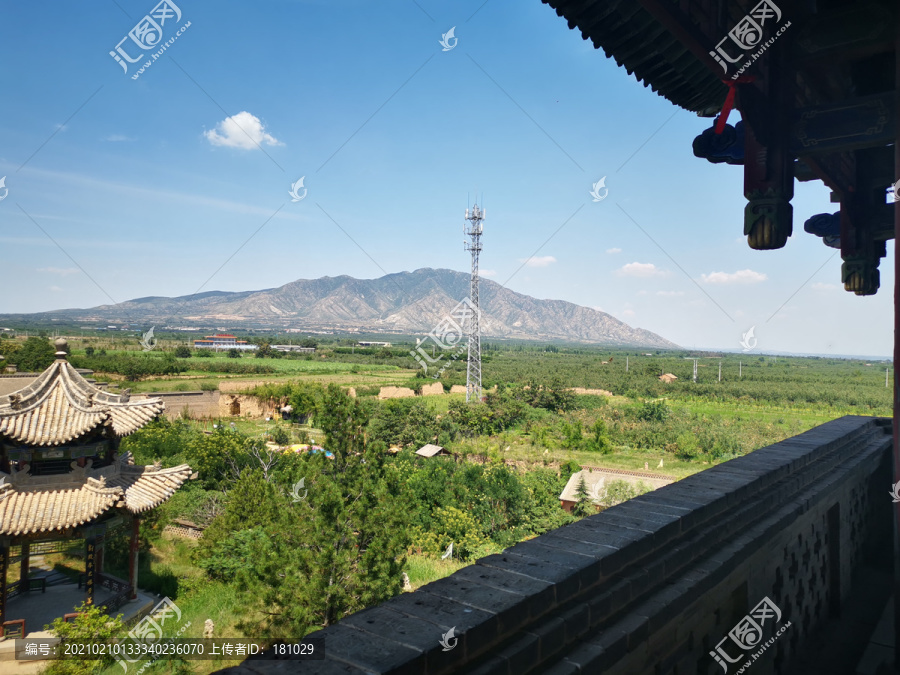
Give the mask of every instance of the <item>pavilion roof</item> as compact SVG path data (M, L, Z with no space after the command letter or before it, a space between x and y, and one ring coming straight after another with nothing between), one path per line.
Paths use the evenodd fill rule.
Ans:
M128 394L114 394L104 391L86 380L67 361L60 343L56 361L27 387L0 398L0 436L19 443L35 446L56 446L70 442L100 427L106 427L114 436L122 437L133 433L163 412L164 404L158 397L131 402Z
M135 466L130 453L126 453L110 465L95 470L72 463L72 471L66 474L43 476L30 476L25 469L8 474L0 472L0 535L15 536L39 533L50 533L77 527L96 519L112 508L123 508L134 514L142 513L163 503L192 475L192 470L187 464L164 469L159 466Z

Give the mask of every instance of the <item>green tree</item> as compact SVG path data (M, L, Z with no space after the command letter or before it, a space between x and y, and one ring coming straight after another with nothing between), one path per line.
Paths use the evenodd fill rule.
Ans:
M364 407L333 385L326 390L319 419L334 459L328 459L321 453L299 459L287 469L278 469L267 482L259 471L247 471L229 488L226 510L209 526L198 548L199 563L215 575L226 576L232 570L244 604L252 614L243 628L256 634L276 637L301 636L316 628L331 625L345 615L382 601L400 592L402 570L409 541L409 508L398 473L366 445L364 430L369 417Z
M95 350L93 346L88 346L85 348L85 352L86 356L91 357L95 354Z
M234 348L232 348L228 350L227 355L229 358L239 358L241 357L241 353L238 349Z
M174 351L175 357L180 358L191 358L191 351L189 347L185 345L179 345Z
M48 340L37 337L30 337L14 353L8 356L8 360L17 366L18 370L29 372L43 372L55 359L55 348Z
M597 419L591 429L591 435L585 444L585 449L596 452L609 453L612 449L612 445L608 437L606 425L602 419Z
M576 420L571 423L564 421L561 424L561 430L563 434L563 447L569 450L578 450L582 448L584 444L582 421Z
M588 491L583 474L579 480L578 486L576 492L577 501L573 508L573 514L577 517L584 517L597 511Z

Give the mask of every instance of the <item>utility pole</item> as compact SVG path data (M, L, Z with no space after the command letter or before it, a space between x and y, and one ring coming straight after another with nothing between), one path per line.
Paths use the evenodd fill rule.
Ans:
M626 374L629 370L629 363L628 356L626 356Z
M742 379L742 362L739 361L739 379Z
M698 359L691 357L683 357L687 360L693 360L693 377L692 375L693 382L697 383L698 369Z
M721 375L722 365L720 360L719 364L718 377L718 381L721 382Z
M466 402L475 401L480 403L482 396L481 348L479 289L479 255L482 248L481 237L483 230L482 222L485 217L485 212L476 203L471 210L466 208L465 218L468 224L464 228L464 233L469 237L469 241L464 241L465 249L471 252L472 261L471 265L470 308L471 312L466 323L468 329L468 348L467 371Z

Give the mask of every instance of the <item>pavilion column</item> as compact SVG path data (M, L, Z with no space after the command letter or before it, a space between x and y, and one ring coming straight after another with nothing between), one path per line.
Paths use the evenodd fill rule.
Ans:
M99 535L96 540L96 567L98 580L104 569L105 535Z
M23 586L23 590L27 590L28 586L28 579L30 564L30 542L24 540L21 545L22 549L22 554L20 566L20 579Z
M137 599L138 571L139 528L140 524L139 516L135 513L132 523L132 530L130 546L129 566L130 574L129 581L132 587L132 591L131 600Z
M89 607L94 604L95 587L96 577L96 545L94 536L86 539L85 560L85 573L86 603Z

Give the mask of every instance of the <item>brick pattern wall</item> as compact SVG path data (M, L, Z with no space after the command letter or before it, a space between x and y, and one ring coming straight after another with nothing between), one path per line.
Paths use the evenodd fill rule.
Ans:
M292 664L250 660L225 672L239 675L291 672L292 667L311 673L402 673L496 675L602 673L606 675L707 675L724 672L709 653L721 642L729 655L743 657L727 671L734 674L757 647L742 653L727 635L762 600L768 596L782 612L781 623L763 625L763 643L790 621L790 627L752 664L753 675L789 675L791 658L849 594L852 570L878 546L889 546L890 421L848 416L710 469L486 558L447 577L352 616L311 636L322 637L325 660ZM438 641L452 626L459 641L445 652Z
M178 525L174 525L170 524L165 526L163 529L163 533L168 533L173 535L197 540L201 537L203 532L201 529Z

